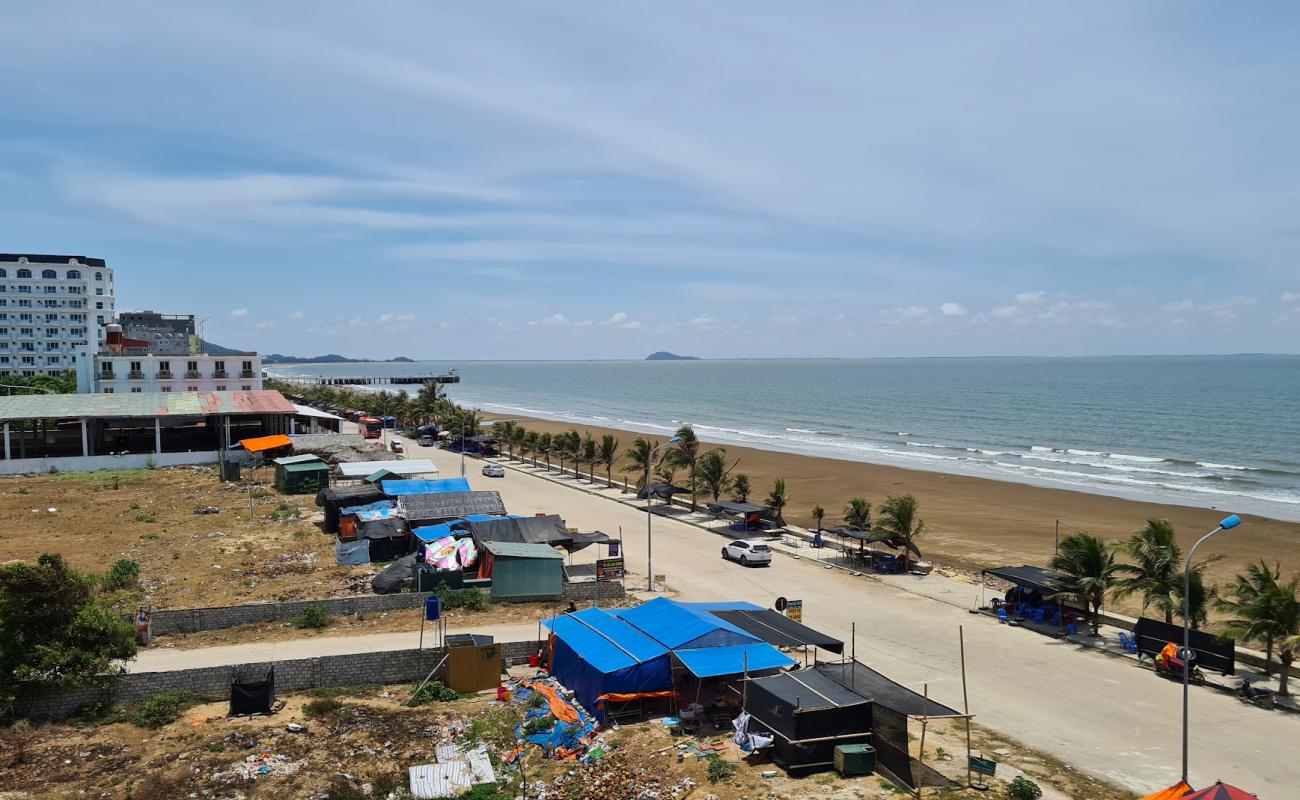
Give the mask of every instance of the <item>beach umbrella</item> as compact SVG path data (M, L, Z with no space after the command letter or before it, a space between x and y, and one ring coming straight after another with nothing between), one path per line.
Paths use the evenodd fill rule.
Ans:
M1258 796L1222 782L1217 782L1212 787L1184 795L1180 800L1257 800Z
M1194 790L1188 785L1180 780L1177 784L1144 797L1140 800L1182 800L1183 797Z

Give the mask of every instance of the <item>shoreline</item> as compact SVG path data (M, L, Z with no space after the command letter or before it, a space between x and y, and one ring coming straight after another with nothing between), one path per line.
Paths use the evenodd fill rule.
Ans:
M748 474L752 488L751 499L760 503L776 477L785 477L791 501L784 515L790 523L812 527L811 509L816 503L826 509L825 528L839 524L840 510L851 496L865 496L874 510L887 495L913 493L920 502L920 515L929 528L919 542L925 557L966 569L1013 564L1046 564L1055 546L1055 521L1059 519L1061 537L1083 530L1106 539L1121 539L1144 526L1146 518L1170 519L1185 550L1230 511L1133 499L1063 488L1040 486L983 477L848 460L737 445L700 436L705 450L721 446L731 461L740 460L734 472ZM1223 556L1207 568L1212 582L1225 583L1247 564L1262 559L1282 562L1284 574L1300 566L1300 523L1243 513L1244 524L1238 536L1217 538L1208 543L1203 557ZM618 437L620 455L636 437L666 438L623 429L483 411L485 421L516 420L526 429L555 433L574 429L598 439L606 434ZM612 474L616 483L624 474L617 463ZM597 479L605 477L597 466Z

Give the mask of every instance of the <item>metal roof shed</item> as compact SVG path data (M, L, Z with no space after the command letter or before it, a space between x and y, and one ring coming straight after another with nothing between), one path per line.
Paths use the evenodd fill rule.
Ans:
M288 459L289 463L281 463L285 459L277 460L275 471L275 486L278 491L287 494L311 494L329 486L330 476L330 466L318 458L313 458L302 460Z
M484 545L484 555L480 569L480 577L492 577L492 597L497 598L521 599L526 598L559 598L563 592L563 556L548 545L510 542L489 542Z

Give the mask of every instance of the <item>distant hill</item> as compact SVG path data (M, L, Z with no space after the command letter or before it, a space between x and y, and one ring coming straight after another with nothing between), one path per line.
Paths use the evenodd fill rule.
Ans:
M699 357L693 356L678 355L668 351L658 351L647 356L644 360L651 361L679 361L700 360Z
M267 365L282 364L350 363L364 363L380 361L375 359L363 359L351 358L336 354L329 354L307 357L303 357L275 353L262 356L262 363ZM212 355L233 356L248 352L225 347L209 342L204 342L205 352ZM413 363L413 359L404 356L381 360L382 363Z

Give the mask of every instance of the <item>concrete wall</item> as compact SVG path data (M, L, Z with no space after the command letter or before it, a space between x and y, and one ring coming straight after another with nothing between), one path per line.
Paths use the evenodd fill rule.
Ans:
M154 453L68 457L0 459L0 475L43 474L55 469L60 472L77 472L113 469L139 469L148 468L151 462L157 468L188 465L215 464L218 459L217 451ZM17 452L17 445L11 448L13 453Z
M298 433L289 435L297 448L309 448L334 445L364 446L366 440L359 434L352 434L342 433L338 434L328 433L313 434ZM376 452L384 452L376 447Z
M270 667L275 667L276 692L281 695L308 689L365 684L412 683L422 681L445 654L445 649L401 650L352 654L163 672L128 673L114 678L106 688L71 690L18 701L14 716L33 719L62 718L96 705L136 703L152 694L164 691L181 691L206 701L228 700L232 682L240 671L248 678L263 676ZM503 666L523 663L542 646L536 641L501 643Z
M151 632L156 635L175 633L191 633L275 620L286 621L294 619L310 606L321 605L332 616L380 613L387 611L420 608L430 593L403 592L389 595L361 595L337 598L270 603L258 603L233 606L154 611Z
M566 583L564 589L564 600L580 603L604 600L622 599L626 594L625 587L623 581L608 581L604 582L584 581L585 582Z

